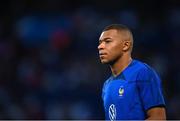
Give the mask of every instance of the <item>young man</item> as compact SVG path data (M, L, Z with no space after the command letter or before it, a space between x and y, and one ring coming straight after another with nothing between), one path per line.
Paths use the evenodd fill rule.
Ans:
M161 88L161 81L156 72L150 67L148 65L137 60L133 60L131 57L131 53L133 46L133 36L130 30L126 26L118 24L114 24L106 27L101 34L99 41L99 45L98 47L101 63L109 65L112 72L112 76L105 81L102 92L102 97L104 102L105 116L106 120L112 120L110 121L119 120L129 120L127 119L136 120L166 120L165 104Z

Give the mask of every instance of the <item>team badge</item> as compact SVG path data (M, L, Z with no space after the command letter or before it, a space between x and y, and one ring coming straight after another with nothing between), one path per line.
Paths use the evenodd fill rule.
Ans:
M124 89L122 85L119 89L119 96L123 96L124 92Z

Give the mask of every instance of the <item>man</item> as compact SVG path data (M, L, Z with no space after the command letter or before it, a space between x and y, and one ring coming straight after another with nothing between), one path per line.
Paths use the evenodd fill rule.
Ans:
M114 24L106 27L101 34L99 41L99 45L98 47L101 63L109 65L112 72L112 76L105 82L103 87L102 96L104 102L105 116L106 120L125 120L129 119L134 120L166 120L165 104L162 93L161 86L161 81L156 72L150 67L146 64L139 61L131 58L131 53L133 46L133 36L130 30L126 26L118 24Z

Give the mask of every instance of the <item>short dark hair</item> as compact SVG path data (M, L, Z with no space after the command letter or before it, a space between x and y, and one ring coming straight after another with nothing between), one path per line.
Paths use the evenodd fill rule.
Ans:
M121 24L112 24L107 26L102 30L105 31L112 29L115 29L121 31L121 30L130 31L128 32L132 33L130 29L125 25Z
M103 29L103 32L106 31L113 29L114 29L121 32L122 31L126 32L127 33L128 33L130 38L129 39L131 42L132 47L131 45L131 52L133 47L133 43L134 39L133 41L133 35L131 31L126 25L120 24L112 24L107 26Z
M132 32L126 25L120 24L113 24L106 26L103 30L103 32L106 31L113 29L117 30L118 31L125 31L129 33L131 37L131 41L133 41L133 36Z

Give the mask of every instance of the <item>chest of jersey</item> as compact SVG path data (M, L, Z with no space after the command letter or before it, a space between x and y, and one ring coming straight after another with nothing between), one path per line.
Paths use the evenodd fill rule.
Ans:
M136 110L142 110L140 99L139 99L137 87L135 81L129 81L118 79L116 80L112 80L106 85L104 89L104 93L103 97L105 110L106 115L106 119L112 120L119 119L127 119L127 116L130 120L132 116L134 120L135 115L137 115L131 113L136 113Z

